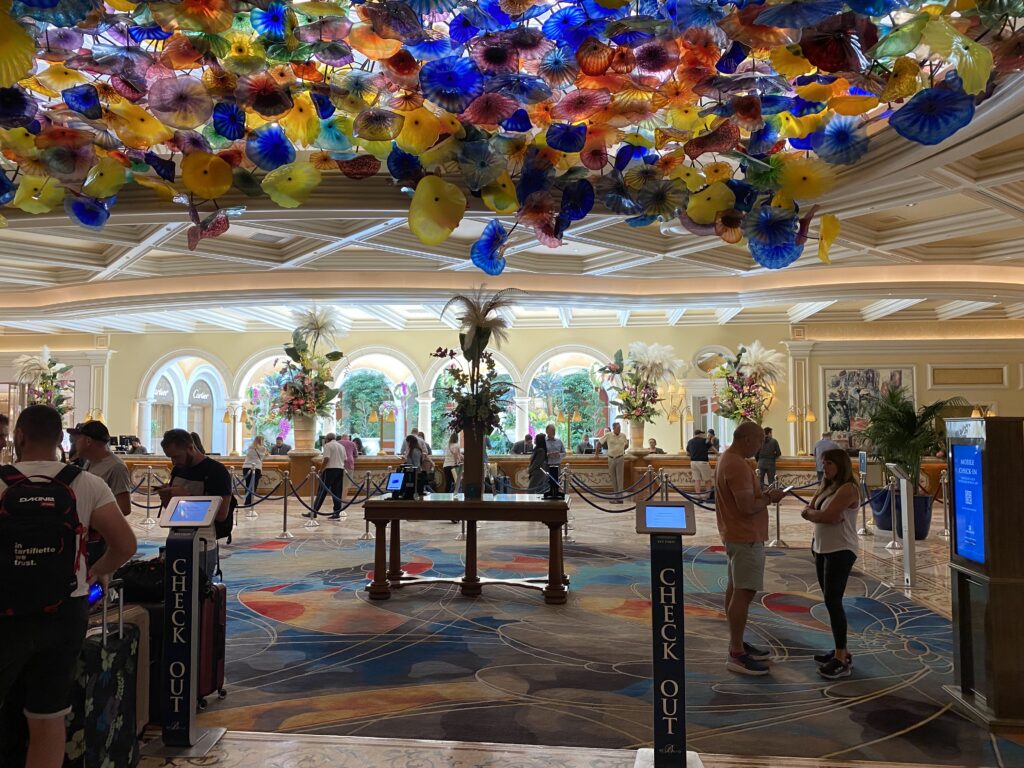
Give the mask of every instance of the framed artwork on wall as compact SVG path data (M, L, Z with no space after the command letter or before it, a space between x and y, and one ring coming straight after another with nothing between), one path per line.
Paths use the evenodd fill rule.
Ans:
M822 389L824 402L822 431L832 431L834 440L851 448L860 448L860 441L855 434L867 426L869 403L890 388L904 388L915 400L914 367L884 368L854 368L822 367Z

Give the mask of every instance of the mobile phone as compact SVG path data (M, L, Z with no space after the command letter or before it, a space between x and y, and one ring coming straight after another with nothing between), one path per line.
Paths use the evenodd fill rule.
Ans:
M90 606L94 605L101 600L104 594L103 586L97 582L90 587L88 595L88 603Z

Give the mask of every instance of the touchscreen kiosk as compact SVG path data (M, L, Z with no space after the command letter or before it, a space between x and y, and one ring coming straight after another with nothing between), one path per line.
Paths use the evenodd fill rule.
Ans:
M951 485L953 499L954 525L955 532L954 543L954 551L956 555L981 565L985 564L985 543L983 475L981 446L969 444L952 444L950 462L952 468Z
M171 501L167 510L161 515L160 526L167 528L204 528L212 525L220 508L222 501L222 497L174 497Z
M636 513L636 533L655 534L696 535L695 527L696 523L692 501L649 501L638 503Z
M391 472L388 476L386 487L386 490L390 492L396 492L401 491L405 474L404 472Z

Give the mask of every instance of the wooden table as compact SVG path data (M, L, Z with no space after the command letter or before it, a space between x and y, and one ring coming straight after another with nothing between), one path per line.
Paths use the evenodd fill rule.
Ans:
M541 590L547 604L565 604L568 580L565 576L561 532L568 519L569 500L545 501L538 495L516 494L485 495L482 500L466 501L461 494L434 493L421 500L394 500L386 495L367 500L364 505L364 518L376 528L374 570L374 578L367 588L372 600L390 599L392 589L409 584L440 582L460 584L462 595L479 596L484 584L503 584ZM477 521L540 522L549 527L548 577L519 579L480 578L477 569ZM401 520L426 521L466 521L465 573L461 579L419 576L404 573L401 569ZM389 523L391 530L389 568L386 536Z

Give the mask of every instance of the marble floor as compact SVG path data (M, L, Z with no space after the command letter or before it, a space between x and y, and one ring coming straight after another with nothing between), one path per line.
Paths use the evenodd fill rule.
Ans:
M312 735L303 736L237 732L227 734L208 755L200 758L143 758L138 768L311 768L634 768L636 753L628 750L598 750L558 747L413 740L400 740ZM766 757L756 758L704 754L699 756L705 768L876 768L900 768L907 764ZM914 768L930 768L916 763Z

